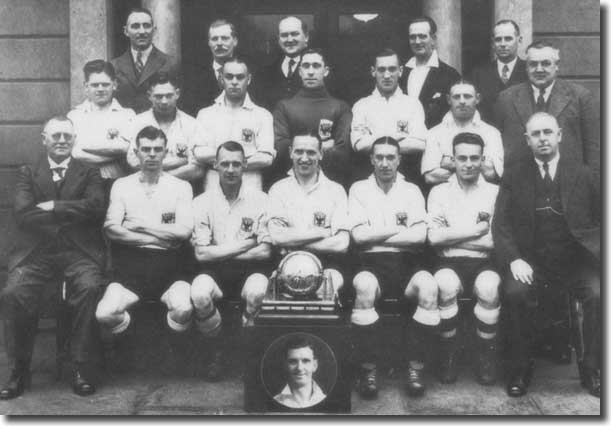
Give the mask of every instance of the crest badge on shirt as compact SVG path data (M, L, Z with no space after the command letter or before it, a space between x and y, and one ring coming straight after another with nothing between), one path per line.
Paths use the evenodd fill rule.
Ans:
M162 213L161 218L162 224L174 224L175 222L175 213L173 212L165 212L167 213Z
M242 217L241 224L241 231L248 233L249 233L253 231L254 220L252 218L248 217Z
M482 222L489 222L490 220L490 214L486 212L482 211L478 212L477 223Z
M408 216L406 212L401 211L396 213L396 225L401 226L407 226L407 222Z
M253 143L254 139L254 132L252 129L248 128L243 128L242 131L242 141L245 143Z
M319 124L319 135L322 140L326 140L331 138L332 136L333 121L326 119L320 119Z
M185 158L187 157L187 153L188 147L186 144L182 143L178 143L176 146L176 154L178 157Z
M323 212L316 212L314 213L313 222L314 226L321 227L325 227L326 218L326 214Z
M397 131L401 133L406 133L408 128L408 121L406 120L398 120L396 124L397 128Z

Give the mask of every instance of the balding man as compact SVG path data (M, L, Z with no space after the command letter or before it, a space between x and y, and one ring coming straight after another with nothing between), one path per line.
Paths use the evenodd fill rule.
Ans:
M545 298L561 299L569 291L582 300L584 315L583 325L584 357L580 367L581 382L592 395L600 397L600 271L600 216L601 204L598 186L587 167L577 163L559 148L565 142L557 121L550 113L541 112L533 115L526 121L526 139L532 156L509 168L503 178L495 209L495 219L492 223L492 232L497 258L504 274L504 301L508 314L511 372L507 390L509 396L520 396L526 393L531 378L533 366L532 355L536 310Z

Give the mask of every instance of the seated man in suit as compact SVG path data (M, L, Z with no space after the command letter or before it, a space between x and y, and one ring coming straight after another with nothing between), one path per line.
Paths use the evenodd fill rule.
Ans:
M117 336L126 331L131 321L129 309L142 300L160 300L168 307L167 324L172 331L180 333L188 329L191 322L192 307L190 297L190 278L181 247L191 236L193 225L191 209L192 189L188 183L163 171L163 159L167 151L167 140L165 134L157 128L150 126L141 130L136 137L137 156L140 162L140 171L116 181L111 189L110 200L104 228L107 237L111 240L114 275L94 313L104 332Z
M76 138L72 154L73 158L81 160L98 168L105 183L105 189L108 194L114 180L125 175L125 156L129 146L129 134L131 123L135 115L133 110L122 107L114 97L114 93L117 87L115 71L111 63L100 60L94 60L86 63L83 69L85 81L85 91L87 99L68 113L68 118L73 122Z
M196 122L194 118L177 108L177 103L181 96L181 92L177 80L171 75L164 73L158 73L151 78L148 94L152 105L151 109L138 114L133 121L130 148L127 153L127 161L132 168L136 170L141 166L138 158L135 137L144 127L151 126L161 129L167 137L167 153L163 160L163 170L171 175L190 182L194 184L201 179L204 173L203 167L193 158L193 149L196 138Z
M453 158L455 173L445 182L434 187L429 194L428 203L429 224L428 239L437 250L438 258L435 268L435 278L438 285L440 324L440 379L442 383L454 383L457 379L458 350L461 344L461 335L458 296L462 294L477 300L473 311L475 319L477 367L477 379L481 384L490 385L496 381L496 344L497 326L500 310L499 292L500 278L491 257L493 247L490 225L499 187L486 181L481 176L484 147L484 141L479 135L471 133L460 133L453 138Z
M329 74L329 69L322 51L318 49L308 49L303 52L299 70L303 86L293 98L281 100L277 105L273 113L274 121L275 148L277 152L277 157L271 173L271 182L275 182L285 177L287 172L291 169L291 158L290 149L295 135L314 132L322 142L322 160L319 165L329 178L347 187L351 173L350 166L350 128L352 116L350 108L345 102L331 96L326 88L325 79Z
M156 72L165 72L178 77L179 73L176 59L163 52L153 45L152 40L156 29L151 12L147 9L138 7L133 9L128 13L125 26L123 28L124 35L129 39L129 48L125 53L111 61L116 71L118 83L116 98L122 106L133 109L137 114L149 109L151 105L147 92L150 79Z
M223 143L231 140L240 143L245 152L247 164L243 179L244 186L257 191L262 190L263 173L270 167L275 156L273 128L273 119L271 113L257 105L252 101L248 92L251 80L251 74L246 63L240 59L234 58L225 62L222 68L222 77L225 88L216 99L214 105L201 109L197 116L197 124L198 140L193 150L195 158L208 169L205 180L205 190L217 186L219 177L216 170L212 167L216 160L217 149Z
M274 400L286 407L293 408L305 408L313 406L323 401L326 397L326 395L315 380L314 377L318 369L318 360L313 343L305 337L295 336L288 339L286 343L285 356L285 363L284 367L287 379L287 383L283 388L281 392L274 396Z
M290 98L300 89L302 84L298 70L301 59L301 53L308 47L309 35L307 24L297 17L289 16L282 19L278 25L278 44L282 53L269 64L261 69L257 76L256 83L261 96L264 100L264 107L272 110L279 100Z
M504 19L497 22L493 28L492 45L496 58L495 60L474 68L471 79L480 94L480 101L478 109L483 120L489 123L493 124L493 107L500 92L509 87L527 80L525 61L518 57L518 47L522 40L519 27L515 21Z
M207 190L193 200L194 230L192 241L199 275L192 281L191 296L194 307L195 323L206 339L202 340L202 348L212 354L206 373L207 380L218 380L222 375L224 353L223 349L224 339L220 315L215 304L224 299L231 301L245 299L246 307L243 316L244 326L250 323L258 308L257 304L267 292L268 278L274 267L271 262L271 242L263 215L268 207L268 196L260 190L243 185L243 175L248 164L243 146L236 141L228 141L218 146L214 165L218 174L218 180L208 186Z
M373 142L369 157L375 171L369 178L352 184L349 195L349 207L352 229L351 234L357 248L357 267L353 282L355 300L351 318L356 356L360 363L359 392L366 397L372 397L377 393L376 368L378 349L382 344L378 337L380 330L379 316L375 308L376 301L388 298L399 300L406 298L417 302L417 307L406 330L405 348L408 365L406 379L408 393L413 396L422 395L424 391L423 372L427 351L436 333L439 317L437 306L437 286L433 277L426 269L427 263L423 256L423 247L426 240L426 214L424 197L417 186L406 181L398 172L400 161L400 142L390 137L381 137Z
M2 292L0 300L5 320L5 335L10 372L9 380L0 391L0 399L11 399L19 396L30 383L30 366L39 313L42 307L45 286L57 284L57 278L65 280L68 305L71 309L70 340L70 353L74 366L72 384L74 393L82 396L93 394L96 389L88 377L95 345L95 308L103 287L107 282L102 271L104 263L104 246L100 229L104 214L104 192L99 170L71 157L75 135L71 121L65 117L59 116L50 119L43 128L42 139L46 152L35 165L27 165L20 168L15 193L14 211L17 224L17 233L9 259L7 284Z
M508 330L511 343L510 353L511 373L506 392L511 396L521 396L527 392L533 369L532 350L537 307L545 296L560 299L570 291L583 301L583 325L584 357L580 369L581 384L592 394L600 398L601 336L600 285L600 216L601 204L599 187L590 171L558 150L564 137L555 117L548 113L540 112L531 116L526 123L526 137L532 156L509 167L503 178L497 201L492 229L495 249L504 278L504 309L508 310Z
M441 123L429 130L426 137L426 147L422 159L421 170L425 180L430 185L436 185L448 181L455 171L455 164L453 158L453 141L455 136L460 133L467 132L479 135L484 143L483 161L480 170L483 178L492 183L497 183L502 175L504 154L500 132L494 127L484 122L480 117L477 107L480 97L476 89L472 83L461 80L451 86L447 101L450 106L450 110L444 117Z
M373 142L383 136L389 136L399 141L402 159L400 164L402 176L412 183L419 184L422 180L420 172L420 162L425 146L425 140L426 132L424 111L420 102L416 97L405 95L398 86L403 71L398 54L390 49L384 49L376 55L374 62L371 68L371 73L375 81L375 89L371 95L361 99L355 103L352 109L353 117L351 128L351 143L355 152L353 165L353 180L363 179L371 175L372 167L369 154Z
M403 76L400 85L407 95L418 98L423 106L425 113L425 124L428 129L440 123L448 109L446 101L446 97L452 84L460 79L460 74L453 68L439 59L436 48L437 37L436 39L437 25L431 17L423 17L412 20L409 25L409 42L411 50L414 56L405 64Z

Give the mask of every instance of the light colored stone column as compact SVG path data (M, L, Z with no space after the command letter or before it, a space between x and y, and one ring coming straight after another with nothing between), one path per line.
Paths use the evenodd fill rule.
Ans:
M111 16L109 6L109 0L69 0L70 16L69 20L70 32L69 36L70 44L70 92L71 106L81 103L85 97L84 93L82 68L86 62L95 59L107 59L110 51L110 34Z
M455 68L462 73L462 31L461 0L425 0L423 3L423 14L429 16L436 22L438 28L437 33L437 49L440 59Z
M141 4L152 12L157 29L153 39L154 44L161 50L166 53L175 57L180 64L181 52L181 21L180 0L143 0Z
M533 0L495 0L494 5L494 16L495 22L502 19L512 19L519 25L523 39L518 51L518 55L523 58L525 57L525 48L532 42L533 36Z

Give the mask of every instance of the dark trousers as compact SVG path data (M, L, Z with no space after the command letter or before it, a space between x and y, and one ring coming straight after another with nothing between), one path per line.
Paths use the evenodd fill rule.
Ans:
M31 360L34 339L37 329L38 318L46 286L55 285L63 279L66 283L67 302L71 317L70 343L72 362L79 364L90 362L95 342L96 331L95 310L101 295L102 288L106 283L100 266L78 249L67 243L59 245L55 244L37 248L18 266L9 273L6 287L0 296L0 301L6 322L5 331L9 361L13 367L17 365L28 367Z
M512 368L517 369L525 368L533 352L536 334L537 314L544 304L546 298L564 298L567 291L571 293L582 301L584 314L583 330L584 346L584 367L588 369L600 369L600 343L601 335L600 322L601 318L600 303L600 269L598 262L585 256L581 256L568 262L569 267L560 273L558 267L552 268L544 262L530 263L534 270L534 282L531 286L515 280L509 271L504 281L503 303L508 315L508 328L510 347L510 357Z

